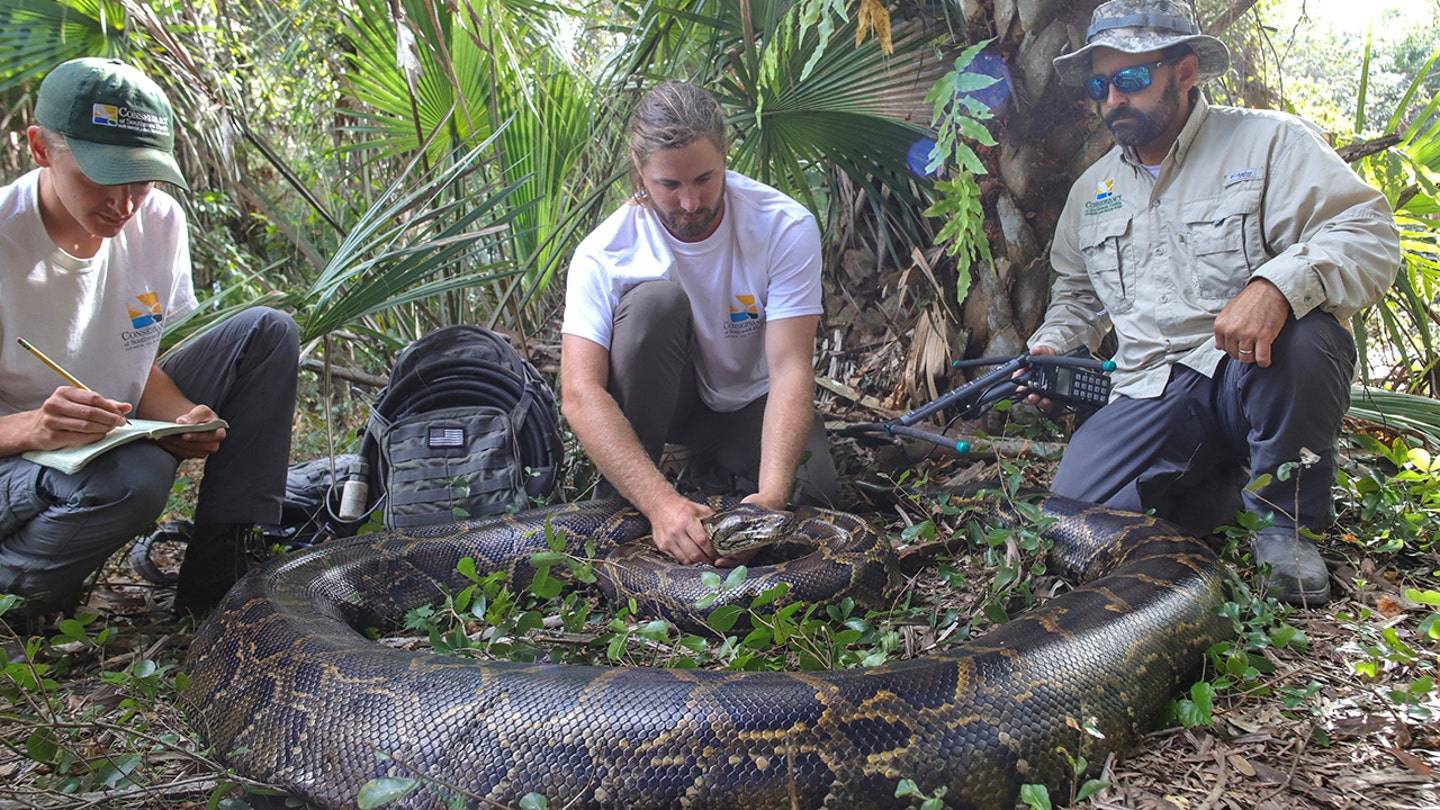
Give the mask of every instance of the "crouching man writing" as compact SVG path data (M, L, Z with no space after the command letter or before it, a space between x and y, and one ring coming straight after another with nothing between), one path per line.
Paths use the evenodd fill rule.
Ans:
M255 523L279 521L296 388L298 341L294 322L282 313L258 307L233 317L157 364L162 325L195 309L185 215L176 200L155 186L157 180L187 188L173 155L175 121L170 104L155 82L119 61L86 58L67 62L52 70L41 85L27 139L37 168L0 190L0 591L23 595L22 617L73 609L84 581L112 552L149 526L164 509L181 458L206 458L193 535L182 565L176 603L179 612L203 612L219 600L245 567L245 549ZM69 475L23 460L22 452L88 445L132 417L188 423L206 422L219 415L230 428L121 445ZM69 385L16 343L20 337L35 345L86 387Z

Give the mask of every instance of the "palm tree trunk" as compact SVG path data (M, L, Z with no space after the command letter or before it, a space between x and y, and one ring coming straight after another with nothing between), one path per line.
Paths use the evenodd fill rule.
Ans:
M1009 73L1009 94L1004 110L996 110L1001 128L998 147L982 155L991 173L981 181L996 272L978 270L964 309L964 323L970 335L969 354L998 355L1016 353L1043 318L1050 283L1049 246L1070 185L1085 168L1110 148L1111 139L1077 89L1061 84L1050 61L1081 43L1098 0L965 0L961 3L971 42L995 36L994 50L1002 56Z

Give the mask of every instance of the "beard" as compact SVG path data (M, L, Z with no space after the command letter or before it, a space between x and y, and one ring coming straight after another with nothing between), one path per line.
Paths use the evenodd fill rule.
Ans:
M652 204L652 209L659 217L670 234L684 241L693 241L704 235L712 228L723 213L726 185L722 174L720 192L717 205L712 208L705 208L692 212L687 212L678 206L668 210Z
M1128 105L1113 111L1103 119L1117 144L1128 147L1144 147L1168 132L1179 112L1179 95L1178 82L1172 71L1159 104L1153 111L1147 113Z
M691 214L679 209L662 213L662 221L669 232L676 237L685 240L695 239L706 233L719 217L723 209L723 202L718 207L699 210Z

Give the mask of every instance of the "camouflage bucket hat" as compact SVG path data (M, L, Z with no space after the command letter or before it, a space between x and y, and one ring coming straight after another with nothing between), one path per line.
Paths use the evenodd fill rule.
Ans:
M1095 9L1086 39L1086 45L1073 53L1056 58L1053 63L1063 82L1072 85L1082 84L1092 71L1091 62L1093 49L1104 47L1127 53L1141 53L1160 50L1179 44L1186 44L1197 54L1200 81L1223 74L1230 64L1228 48L1218 39L1201 33L1189 8L1184 3L1167 0L1110 0Z

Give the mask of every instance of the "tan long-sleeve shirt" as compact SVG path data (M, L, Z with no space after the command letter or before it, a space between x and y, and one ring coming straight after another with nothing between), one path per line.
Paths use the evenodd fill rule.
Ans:
M1083 344L1094 350L1113 323L1117 336L1115 391L1138 399L1161 395L1176 362L1212 377L1223 353L1214 343L1214 321L1224 306L1255 278L1268 279L1286 296L1297 319L1320 307L1347 326L1351 315L1381 299L1399 267L1399 236L1384 196L1361 180L1306 121L1282 113L1210 106L1198 92L1191 116L1153 178L1131 150L1117 147L1089 168L1073 185L1055 235L1050 259L1057 274L1045 320L1028 342L1066 352Z

